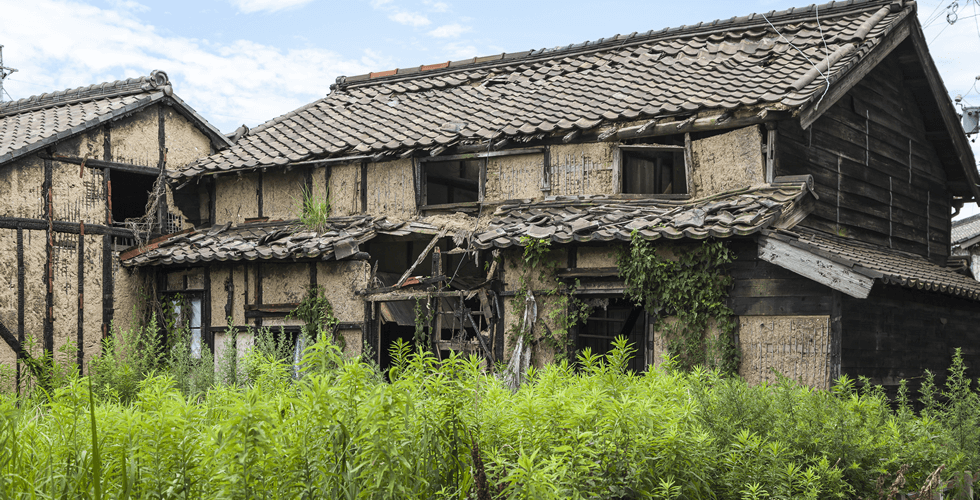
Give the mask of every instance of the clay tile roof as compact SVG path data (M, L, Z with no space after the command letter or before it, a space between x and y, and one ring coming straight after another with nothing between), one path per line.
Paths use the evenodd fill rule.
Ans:
M542 134L563 134L604 124L750 106L792 111L821 97L826 82L806 59L818 65L830 52L833 63L825 73L832 85L872 51L899 23L914 11L914 5L876 0L851 0L708 23L620 36L563 47L510 54L339 78L335 89L324 98L255 127L232 148L203 159L191 170L173 177L226 170L241 159L255 159L258 166L274 166L267 158L279 155L280 147L293 150L302 161L324 158L323 154L297 150L277 137L278 124L287 124L295 135L300 128L337 146L329 151L332 156L372 155L391 149L431 148L454 141L480 142L506 135L527 137ZM435 133L447 122L467 123L467 127L441 137Z
M469 250L526 245L524 238L549 239L558 244L593 241L629 241L634 230L649 241L663 236L667 239L748 236L778 224L798 207L805 216L809 193L806 183L776 183L771 186L747 188L702 199L684 202L649 199L628 199L600 196L578 197L557 197L538 202L503 204L493 214L487 230L476 234L466 233ZM124 252L119 256L124 266L179 265L218 260L290 260L300 258L339 260L355 256L360 245L379 235L407 236L412 233L435 234L442 228L421 221L395 222L367 215L332 218L324 231L316 233L303 229L294 221L250 223L233 227L229 224L170 235Z
M952 227L951 242L953 246L958 245L980 236L980 214L962 219L952 221Z
M790 243L844 265L851 267L865 275L872 276L886 284L897 285L915 289L933 291L980 301L980 282L958 273L954 269L940 266L920 256L847 239L798 226L792 230L793 234L789 236ZM786 239L787 233L774 232L781 239Z
M473 246L481 250L494 247L525 246L527 239L548 239L556 243L620 240L629 242L634 231L647 240L687 238L691 239L722 238L755 234L778 223L783 214L788 214L810 196L804 184L782 185L741 189L699 200L682 202L651 199L626 199L605 196L555 197L539 202L502 205L497 209L487 230L475 235Z
M98 84L39 95L0 104L0 165L43 148L55 142L118 118L156 102L166 99L174 105L175 109L189 119L219 147L230 147L230 142L221 133L175 95L166 73L159 71L154 71L148 76Z

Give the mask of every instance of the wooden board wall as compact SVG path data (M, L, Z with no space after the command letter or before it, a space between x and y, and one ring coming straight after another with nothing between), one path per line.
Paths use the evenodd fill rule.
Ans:
M737 258L730 266L730 274L734 279L734 284L729 296L729 305L737 316L794 316L827 315L831 314L832 298L832 289L758 258L758 246L755 240L737 240L731 242L731 248Z
M904 80L898 62L891 56L881 63L806 131L791 121L780 122L778 127L776 175L813 174L819 199L815 211L802 224L806 226L880 245L926 256L942 264L948 254L950 227L950 197L946 189L946 174L935 150L925 136L923 118Z
M980 331L977 327L977 319L980 315L980 303L933 292L924 292L877 283L867 299L862 300L843 295L842 300L842 319L841 366L842 373L855 377L859 375L867 376L875 383L884 385L893 394L900 379L910 379L910 387L918 387L924 369L932 370L940 378L944 377L955 348L962 347L968 370L967 376L976 378L980 367Z

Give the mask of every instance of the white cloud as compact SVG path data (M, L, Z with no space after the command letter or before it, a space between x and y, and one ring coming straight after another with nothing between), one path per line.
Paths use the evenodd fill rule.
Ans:
M479 54L477 49L474 45L470 45L460 42L452 42L447 44L443 48L443 53L451 60L461 60L488 54Z
M472 28L455 23L441 26L429 32L429 35L439 38L454 38L458 37L462 34L471 30Z
M398 11L389 15L389 19L401 24L414 27L426 26L432 22L425 16L420 14L402 11Z
M244 123L253 126L324 96L337 75L355 75L392 64L373 53L366 53L358 60L345 59L335 52L316 48L286 50L245 40L222 44L184 37L159 34L154 26L142 22L129 12L102 9L65 0L38 0L9 4L0 20L0 32L8 36L4 54L6 63L21 70L5 81L5 89L16 99L47 92L149 74L152 69L165 70L170 77L176 93L221 130L229 131ZM22 19L44 19L46 29L42 30Z
M423 3L424 5L428 6L430 11L439 13L443 12L447 12L449 9L449 5L443 2L439 1L428 0L424 0Z
M231 3L237 7L242 13L252 13L261 11L274 12L289 8L298 7L309 3L313 0L231 0Z

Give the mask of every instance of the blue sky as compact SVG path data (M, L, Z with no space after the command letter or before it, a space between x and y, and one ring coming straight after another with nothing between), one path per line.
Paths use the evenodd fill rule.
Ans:
M500 53L559 46L623 34L806 5L802 0L698 1L560 1L348 0L343 2L316 0L208 0L163 2L50 0L0 0L0 39L6 64L20 70L5 81L5 90L15 99L46 92L147 74L160 68L170 75L176 93L226 133L243 124L253 126L324 96L336 77ZM945 22L951 0L921 0L918 11L934 58L952 95L960 94L980 106L980 96L974 85L980 72L980 8L975 0L959 0L955 25Z

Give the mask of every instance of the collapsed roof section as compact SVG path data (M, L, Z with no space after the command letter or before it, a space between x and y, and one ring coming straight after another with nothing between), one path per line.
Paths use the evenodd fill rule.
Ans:
M213 126L183 101L175 95L166 73L156 70L148 76L99 84L40 95L0 104L0 166L107 122L119 119L155 103L166 102L191 122L207 136L217 148L227 147L232 144Z
M646 239L690 237L697 239L755 234L769 227L791 227L806 215L812 195L805 180L787 181L775 185L740 190L690 202L675 202L648 199L634 200L613 199L603 196L576 197L502 206L491 216L487 230L474 235L470 230L455 232L449 235L466 242L466 250L474 250L526 245L525 237L538 239L547 238L557 243L621 240L628 241L634 228ZM229 224L172 235L121 254L123 266L178 265L212 261L320 259L329 260L350 258L358 253L358 246L380 235L405 236L412 234L435 234L447 228L416 221L410 222L390 221L384 217L356 216L333 218L323 232L304 231L296 221L288 221L245 224L233 227Z
M821 99L828 81L832 85L879 46L892 31L914 12L914 3L857 0L738 18L693 26L629 35L551 50L532 51L342 78L329 96L254 128L230 149L202 159L171 175L176 177L280 166L298 162L359 155L409 155L421 150L431 154L453 146L511 138L518 141L586 132L618 122L694 116L711 110L719 115L713 120L734 124L771 111L796 111Z

